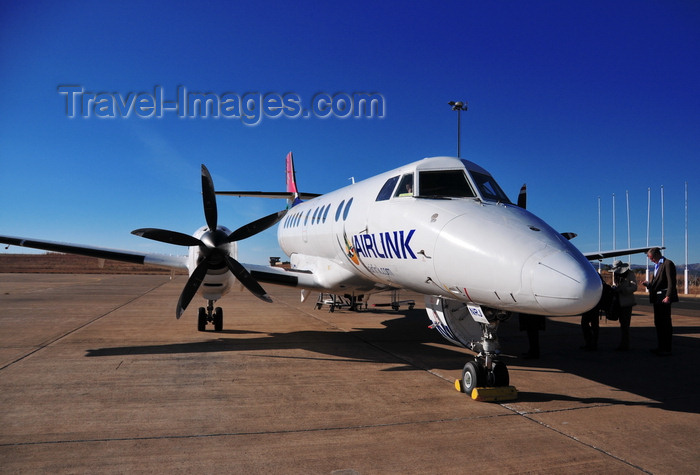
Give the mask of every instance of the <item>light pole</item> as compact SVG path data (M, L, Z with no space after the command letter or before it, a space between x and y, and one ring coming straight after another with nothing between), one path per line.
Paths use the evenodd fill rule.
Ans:
M461 152L460 148L461 142L460 138L461 136L461 111L468 111L468 105L466 102L458 101L451 101L447 103L452 107L453 112L454 110L458 111L458 127L457 134L458 154L457 154L460 159L460 152Z

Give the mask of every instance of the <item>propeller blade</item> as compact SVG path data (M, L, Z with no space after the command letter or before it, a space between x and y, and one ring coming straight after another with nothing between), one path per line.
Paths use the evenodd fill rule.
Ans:
M197 246L202 245L202 242L198 239L192 236L178 232L154 228L141 228L130 232L134 235L161 242L178 245L187 246Z
M227 242L232 242L245 239L265 230L279 222L286 214L288 210L282 210L245 225L239 228L230 234L227 239Z
M201 168L202 176L202 192L205 218L210 231L215 231L217 228L218 215L217 210L216 198L213 181L207 168L202 164Z
M201 284L208 270L208 264L206 260L203 260L194 270L188 280L178 300L176 311L176 318L179 319L195 295Z
M517 205L518 206L524 209L526 209L527 194L526 184L523 184L521 188L518 196Z
M234 259L229 256L226 256L226 261L230 270L237 279L252 293L257 297L266 302L272 303L272 299L260 285L244 267Z

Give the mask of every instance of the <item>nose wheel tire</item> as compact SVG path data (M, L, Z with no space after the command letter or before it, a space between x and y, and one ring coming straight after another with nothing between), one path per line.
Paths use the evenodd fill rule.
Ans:
M496 361L492 363L492 368L487 370L477 359L466 363L463 369L461 383L461 391L471 397L472 392L474 388L495 387L504 387L509 386L509 375L507 367L504 362Z
M211 322L214 326L214 331L219 332L223 330L223 311L221 307L213 308L212 304L209 308L200 307L198 313L198 321L197 325L198 331L206 331L206 325Z
M217 307L215 311L213 319L214 327L215 331L218 332L222 331L223 327L223 311L221 307Z
M487 372L487 385L490 386L496 387L509 386L509 374L507 368L505 364L497 360L493 365L492 369Z
M473 389L484 385L485 381L484 368L475 361L469 361L464 366L462 374L462 391L466 394L470 396Z

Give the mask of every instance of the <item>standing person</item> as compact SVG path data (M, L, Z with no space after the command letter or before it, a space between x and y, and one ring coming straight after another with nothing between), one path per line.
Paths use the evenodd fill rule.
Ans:
M585 344L580 348L589 351L593 351L597 350L598 342L599 328L600 308L598 304L594 307L581 315L581 326Z
M614 290L618 308L617 310L620 324L621 334L621 339L617 351L625 351L629 349L629 332L631 320L632 308L636 303L634 293L637 289L637 283L635 275L630 269L629 264L624 263L620 260L615 260L611 271L613 274L613 282L612 289Z
M653 305L654 311L654 323L656 328L658 344L657 348L650 351L659 356L671 356L672 338L671 304L678 301L675 264L670 260L662 256L660 248L656 247L649 250L647 253L648 258L655 263L654 276L650 282L646 281L642 283L648 288L650 301Z
M524 359L540 359L539 331L545 331L545 316L543 315L519 314L519 325L520 331L526 331L528 339L529 347L528 351L522 355Z
M599 331L599 322L601 310L608 311L611 306L613 298L613 292L611 286L606 283L602 275L599 274L603 288L600 299L596 306L588 311L583 313L581 317L581 326L585 344L580 348L589 351L593 351L597 350Z

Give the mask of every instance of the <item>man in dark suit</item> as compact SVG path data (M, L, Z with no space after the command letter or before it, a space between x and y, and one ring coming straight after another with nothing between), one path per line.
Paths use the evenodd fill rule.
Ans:
M651 351L660 356L671 356L672 329L671 310L671 304L678 301L675 264L670 260L663 257L660 249L657 247L649 250L647 253L648 258L655 263L654 276L650 282L646 281L642 283L648 288L650 301L653 305L654 311L654 322L657 333L658 347Z

